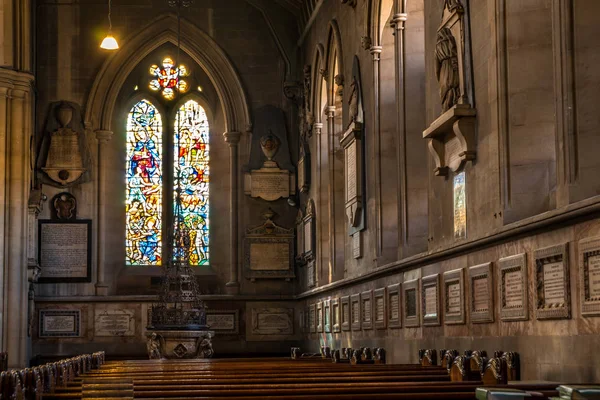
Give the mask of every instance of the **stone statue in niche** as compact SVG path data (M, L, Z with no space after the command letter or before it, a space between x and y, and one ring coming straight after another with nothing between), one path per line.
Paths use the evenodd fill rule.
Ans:
M199 337L200 344L199 342L198 349L198 357L196 358L210 358L212 357L214 353L211 341L210 339L204 338L200 339Z
M446 28L438 30L436 48L436 75L440 88L440 96L442 104L442 111L444 112L448 110L457 103L460 97L460 82L458 60L456 41L450 29Z
M340 105L343 101L344 80L344 76L341 74L339 74L335 76L334 81L337 87L336 86L335 97L335 103Z
M353 76L352 81L350 85L350 97L348 101L350 121L349 122L348 127L352 126L353 123L357 121L359 111L358 96L358 84L355 76Z
M156 333L152 333L147 342L147 350L149 357L149 359L161 359L162 357L160 351L160 338Z
M52 218L55 219L67 221L74 220L76 219L77 209L77 202L75 197L71 194L67 192L57 194L51 201L52 211Z

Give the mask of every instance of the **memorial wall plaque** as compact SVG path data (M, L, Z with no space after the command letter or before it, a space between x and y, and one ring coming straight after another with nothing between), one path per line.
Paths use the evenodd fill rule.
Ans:
M70 337L77 337L81 336L81 310L44 309L39 311L39 328L38 337L43 338Z
M402 312L401 311L400 284L394 284L387 287L387 308L388 320L387 324L389 328L399 328L402 326L401 317Z
M220 335L229 334L239 334L239 310L235 309L226 310L208 309L206 312L206 320L210 330L214 331ZM303 319L307 317L303 317Z
M362 315L361 324L363 330L369 330L373 328L373 291L366 291L361 293L361 307Z
M351 319L350 300L350 296L344 296L340 298L341 307L341 327L342 331L350 331L351 327Z
M423 326L435 326L440 325L439 297L439 274L433 274L435 275L430 275L421 279L421 290L423 314Z
M354 259L358 259L362 257L362 244L361 231L354 233L351 240L352 246L352 251L353 257Z
M472 323L482 323L493 322L494 318L493 295L493 284L492 263L486 263L469 268L469 279L470 285L469 303L470 318Z
M275 224L272 220L274 213L270 209L262 215L266 220L264 224L247 230L244 242L244 267L245 277L253 281L256 279L284 279L289 280L295 277L294 268L294 230L280 227Z
M275 168L263 168L246 173L244 179L244 184L245 194L249 195L252 197L258 197L268 201L274 201L280 198L285 198L295 194L295 175L287 170Z
M376 329L385 329L387 326L386 298L386 297L386 288L380 288L373 291L374 305L374 323Z
M309 322L309 332L312 333L316 333L316 304L313 304L309 306L309 318L308 316Z
M336 299L332 299L331 303L332 311L332 321L333 327L332 331L335 333L341 332L341 326L340 305L340 299L338 298L334 298Z
M323 302L318 302L316 306L317 326L317 332L319 333L323 332Z
M292 308L273 307L267 307L263 308L251 308L251 320L250 333L249 337L253 335L260 336L273 336L267 340L283 340L294 333L293 322L294 321Z
M444 288L444 302L445 324L465 324L464 291L464 269L455 269L457 270L448 271L443 274Z
M332 329L331 328L331 300L328 299L323 302L324 324L324 332L327 333L331 333Z
M96 309L94 313L94 335L101 337L126 336L135 336L135 310L129 309Z
M304 236L304 257L308 260L314 259L315 248L316 242L316 231L315 204L313 200L309 199L307 202L306 210L306 214L303 220L304 230L303 234Z
M361 329L361 303L360 294L351 295L350 300L351 324L352 331L357 331Z
M307 264L306 272L307 276L307 287L310 288L314 287L316 284L316 270L315 265L316 267L316 262L313 260Z
M526 254L519 254L514 256L503 258L498 261L499 277L499 291L500 313L500 318L504 321L527 320L528 316L527 262Z
M564 244L536 250L535 255L536 295L536 315L537 319L563 319L570 318L570 300L569 269L567 251L567 243Z
M581 312L582 316L589 316L600 315L600 237L595 237L582 240L579 243L579 263Z
M91 259L92 255L91 246L91 220L74 220L68 221L38 220L39 233L38 238L38 259L40 264L41 274L38 283L79 282L91 282Z
M420 320L419 309L420 305L419 296L419 279L409 281L405 282L402 285L404 296L403 294L404 304L404 311L403 315L405 327L418 327L420 324Z

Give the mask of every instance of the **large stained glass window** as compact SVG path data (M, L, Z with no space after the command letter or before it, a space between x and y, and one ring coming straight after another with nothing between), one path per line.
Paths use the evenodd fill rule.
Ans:
M161 115L152 103L147 100L141 100L130 110L127 121L126 168L126 261L128 265L161 265L162 189L162 126Z
M209 264L209 126L205 111L195 100L189 100L180 107L176 115L174 130L174 200L174 207L177 207L176 195L179 189L181 193L181 202L180 221L173 221L183 227L185 232L189 232L191 247L189 258L191 265L204 265Z

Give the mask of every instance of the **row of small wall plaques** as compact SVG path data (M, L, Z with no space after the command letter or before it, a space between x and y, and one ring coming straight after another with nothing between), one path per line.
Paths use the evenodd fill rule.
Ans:
M442 310L445 324L466 324L466 309L468 309L471 323L489 323L494 321L494 263L490 262L468 268L468 280L465 286L465 267L443 273L440 286L440 275L436 274L348 296L324 300L310 305L304 310L303 327L306 332L334 332L407 327L436 326L442 324ZM568 243L534 250L535 304L534 309L538 320L571 318L571 300ZM496 276L501 321L529 320L527 254L523 253L498 260ZM600 237L581 240L578 244L579 256L580 307L582 316L600 316Z

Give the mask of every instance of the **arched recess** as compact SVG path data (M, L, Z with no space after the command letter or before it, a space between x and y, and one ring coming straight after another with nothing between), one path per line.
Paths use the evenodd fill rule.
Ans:
M85 118L86 128L94 130L112 131L112 118L117 97L126 78L144 57L166 42L177 43L177 18L173 13L157 18L123 42L123 46L106 60L95 80L87 104ZM223 49L207 34L199 28L186 20L181 20L181 49L189 55L196 63L202 67L216 89L223 111L226 132L245 132L251 130L251 118L249 104L240 77Z
M326 90L327 106L325 110L327 117L327 150L326 154L329 173L328 179L329 209L329 237L334 239L329 241L330 261L326 283L342 278L346 267L345 252L347 233L344 193L345 188L344 169L344 154L339 140L343 132L345 117L343 99L344 81L346 81L343 52L340 30L336 20L332 20L329 24L326 57Z
M372 46L382 46L382 36L384 32L388 18L394 7L395 0L368 0L367 13L367 24L368 36L370 37Z

